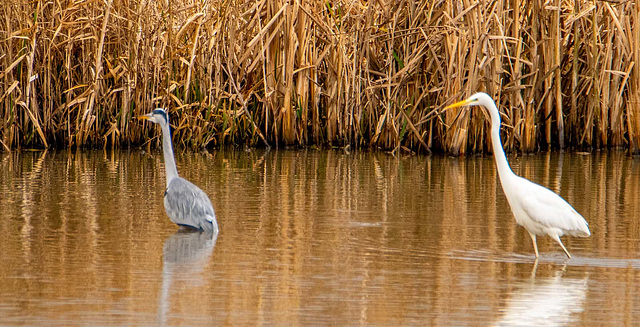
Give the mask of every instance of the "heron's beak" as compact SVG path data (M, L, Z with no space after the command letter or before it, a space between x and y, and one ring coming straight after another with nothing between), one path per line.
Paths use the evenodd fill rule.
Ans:
M450 105L444 108L443 110L445 110L449 109L463 106L467 105L471 102L473 102L467 99L465 100L463 100Z
M151 119L151 115L150 114L146 114L146 115L137 116L138 119L143 120L149 120Z

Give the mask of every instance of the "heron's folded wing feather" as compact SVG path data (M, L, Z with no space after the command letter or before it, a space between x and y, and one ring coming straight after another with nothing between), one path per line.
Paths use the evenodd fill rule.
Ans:
M521 206L530 218L543 226L562 229L565 233L574 234L588 233L588 229L587 224L583 217L567 202L561 197L552 191L546 188L526 180L529 184L525 187L520 189L522 196L519 197Z
M165 199L167 203L167 210L173 212L175 223L194 227L200 229L211 230L211 222L215 220L215 214L209 198L202 190L190 182L182 178L176 178L170 183L166 192Z

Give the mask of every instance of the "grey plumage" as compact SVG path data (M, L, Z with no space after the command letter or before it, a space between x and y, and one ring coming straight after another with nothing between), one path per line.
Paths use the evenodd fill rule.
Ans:
M209 232L213 232L216 219L213 207L207 195L199 188L187 180L180 177L173 178L165 192L164 201L165 210L171 221L179 225L203 230Z
M179 177L176 166L172 148L168 114L164 109L159 108L146 115L138 117L138 118L150 121L159 124L162 130L163 142L163 152L165 164L166 180L167 187L164 193L164 202L165 210L171 221L179 225L209 232L218 233L218 227L213 207L209 198L202 190L192 183L183 178Z

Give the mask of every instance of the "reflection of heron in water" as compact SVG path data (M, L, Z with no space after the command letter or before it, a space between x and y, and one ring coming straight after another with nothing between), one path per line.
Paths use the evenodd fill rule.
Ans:
M586 296L588 276L581 279L561 277L565 267L555 273L553 277L545 278L535 277L537 266L536 261L530 280L522 283L518 289L512 293L503 308L499 310L503 316L493 325L498 326L556 326L576 323L579 317L577 314L584 311L584 304Z
M167 316L170 312L170 298L172 285L177 282L181 282L188 286L182 288L189 288L201 286L206 282L202 274L209 262L215 246L217 235L209 232L182 229L171 235L166 239L163 248L163 263L161 295L159 301L159 309L158 316L160 324L165 325L167 321Z

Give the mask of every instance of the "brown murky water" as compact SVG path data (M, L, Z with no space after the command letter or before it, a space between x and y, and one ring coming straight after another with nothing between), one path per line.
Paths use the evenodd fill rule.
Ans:
M640 159L612 151L583 156L573 153L510 157L514 171L560 193L589 221L592 233L589 239L565 238L564 243L575 258L566 261L562 250L547 238L539 238L542 259L535 265L530 240L523 228L517 227L502 193L491 157L456 158L417 156L396 157L383 153L328 151L222 151L177 154L179 172L210 194L222 232L216 240L199 233L180 233L165 215L162 203L164 180L161 153L127 152L0 152L0 325L121 324L146 325L502 325L630 325L640 320Z

